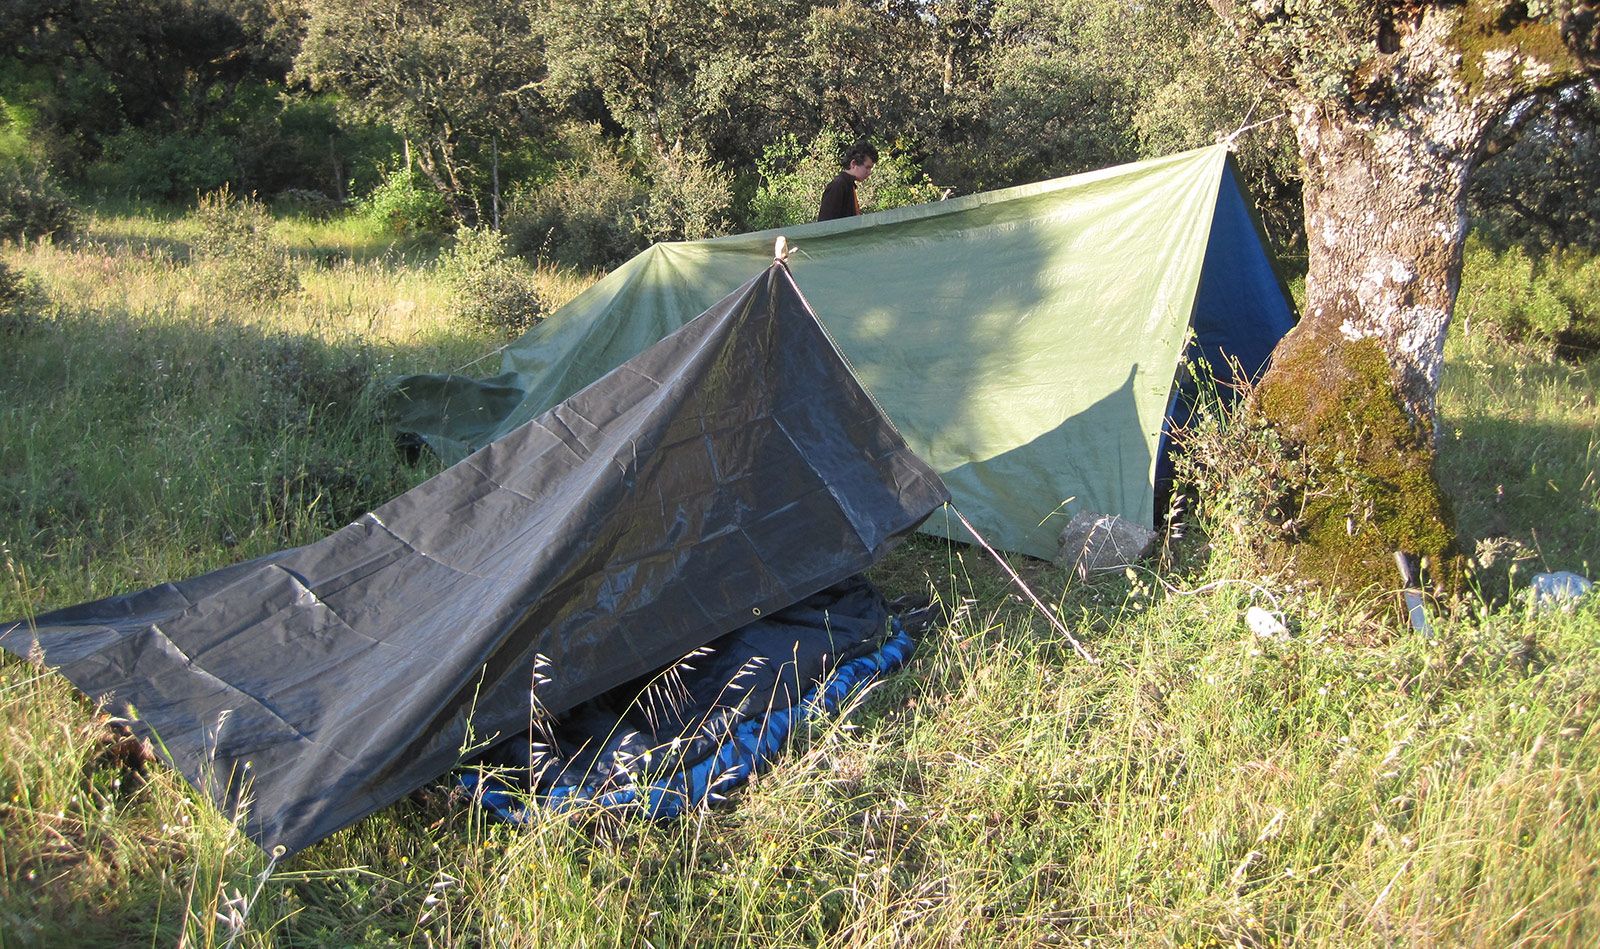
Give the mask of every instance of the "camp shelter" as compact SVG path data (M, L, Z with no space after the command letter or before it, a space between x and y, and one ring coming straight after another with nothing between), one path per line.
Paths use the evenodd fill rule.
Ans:
M914 451L942 475L961 510L995 546L1041 557L1055 556L1058 536L1072 514L1085 509L1153 524L1156 474L1165 454L1164 426L1178 404L1176 378L1184 355L1230 356L1253 375L1292 321L1226 148L1220 146L1006 190L786 229L796 281L859 376ZM771 253L776 231L691 242L658 244L624 264L505 349L499 375L482 381L456 376L416 376L402 381L394 404L398 427L419 434L448 461L491 442L662 337L745 279ZM924 528L965 540L961 526L939 515Z
M297 851L448 771L469 743L528 731L533 714L558 716L768 616L780 615L865 569L948 499L939 477L912 454L857 383L780 265L773 265L700 316L581 391L424 483L318 542L174 583L0 625L0 645L22 655L35 647L85 694L112 697L192 784L233 815L263 848Z

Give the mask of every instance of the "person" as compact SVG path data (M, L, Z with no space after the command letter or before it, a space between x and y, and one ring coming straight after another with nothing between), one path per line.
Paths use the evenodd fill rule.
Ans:
M878 153L871 144L861 143L847 151L841 162L843 170L824 188L817 220L822 221L858 215L860 210L855 188L859 183L868 179L878 159Z

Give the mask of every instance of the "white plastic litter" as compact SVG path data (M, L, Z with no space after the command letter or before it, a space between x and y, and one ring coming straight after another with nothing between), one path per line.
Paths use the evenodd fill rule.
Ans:
M1530 589L1534 606L1542 611L1554 608L1568 608L1592 590L1593 582L1578 574L1568 571L1560 571L1552 573L1538 573L1532 579Z
M1245 620L1248 628L1261 637L1279 640L1286 640L1289 636L1288 628L1277 615L1259 606L1252 606L1246 611Z

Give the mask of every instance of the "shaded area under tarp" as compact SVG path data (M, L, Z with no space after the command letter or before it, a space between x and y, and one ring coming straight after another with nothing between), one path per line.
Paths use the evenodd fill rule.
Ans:
M79 688L128 709L184 776L227 813L243 812L244 830L265 849L299 850L433 779L457 763L468 741L522 733L531 721L530 695L555 715L681 658L687 652L865 569L949 497L938 477L910 451L856 381L781 266L775 264L673 334L498 441L317 543L177 582L0 626L0 645L25 655L33 644Z
M854 691L910 655L911 638L899 625L888 638L889 610L880 593L859 575L833 585L701 647L666 668L623 685L521 735L493 747L474 762L487 776L470 772L462 778L469 789L482 787L484 803L504 818L519 820L525 803L558 809L587 805L638 810L655 817L674 816L689 807L719 799L765 765L789 738L792 725L800 718L831 713Z
M862 380L915 452L946 479L958 506L989 541L1004 549L1050 558L1062 527L1081 509L1117 515L1148 526L1154 523L1155 478L1177 370L1193 329L1206 356L1235 355L1254 373L1292 320L1224 146L1218 146L1055 180L856 217L784 228L796 279ZM397 428L420 435L448 461L491 441L651 344L736 285L770 253L778 230L701 241L658 244L622 265L507 348L494 379L436 375L405 378L391 403ZM926 527L937 534L951 530L937 518Z

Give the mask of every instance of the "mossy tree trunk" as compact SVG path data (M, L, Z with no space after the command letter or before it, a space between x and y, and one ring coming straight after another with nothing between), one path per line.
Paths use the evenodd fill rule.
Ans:
M1301 103L1293 115L1303 158L1306 226L1309 253L1305 303L1300 325L1287 343L1290 347L1318 341L1376 339L1392 363L1397 394L1411 416L1427 427L1434 418L1445 336L1459 285L1466 223L1465 208L1466 181L1474 156L1473 145L1487 123L1475 115L1456 115L1448 135L1392 135L1363 121L1361 117Z
M1467 177L1483 153L1491 126L1527 96L1596 72L1597 4L1567 0L1210 0L1212 6L1235 25L1241 51L1287 99L1302 155L1309 265L1303 321L1281 344L1259 394L1266 416L1311 463L1312 483L1290 487L1287 558L1313 578L1334 586L1396 585L1395 551L1445 560L1454 534L1447 505L1432 474L1432 438L1445 339L1459 284L1466 220Z

